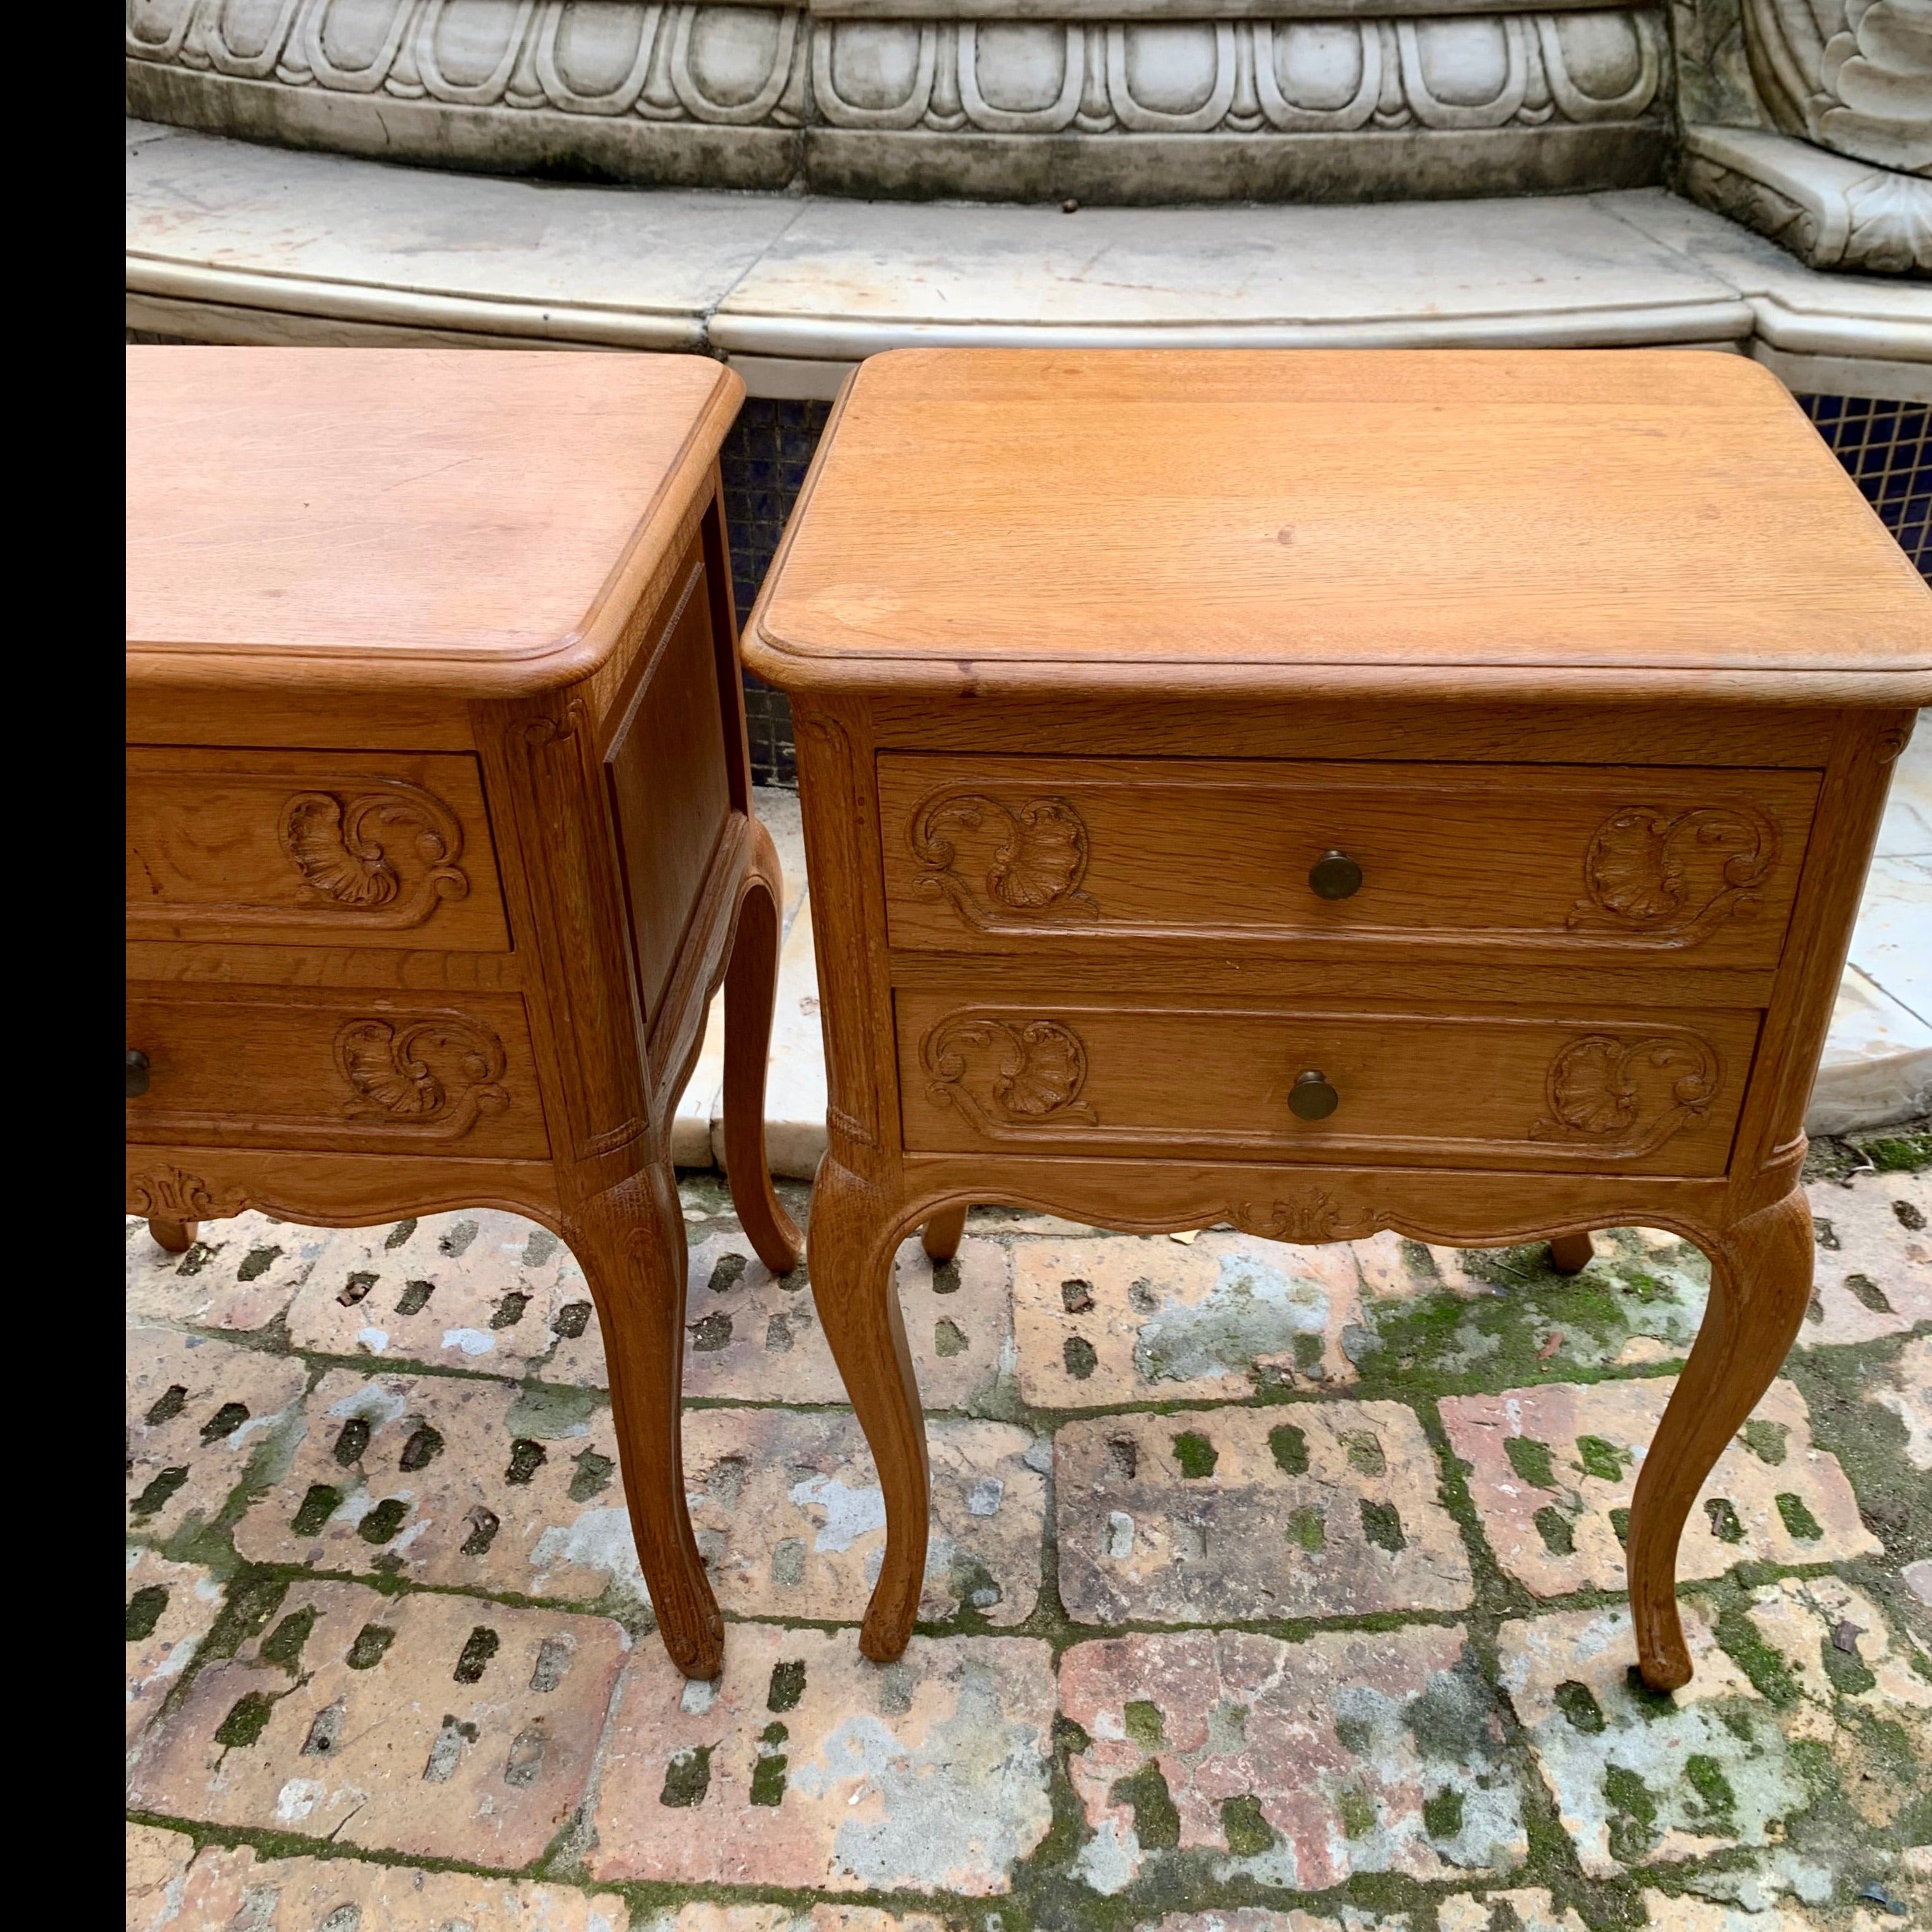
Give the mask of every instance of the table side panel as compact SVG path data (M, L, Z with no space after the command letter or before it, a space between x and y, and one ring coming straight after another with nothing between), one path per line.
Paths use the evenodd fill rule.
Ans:
M641 1004L649 1025L657 1012L731 808L728 766L730 751L712 635L708 575L700 556L694 555L635 691L611 736L603 758Z

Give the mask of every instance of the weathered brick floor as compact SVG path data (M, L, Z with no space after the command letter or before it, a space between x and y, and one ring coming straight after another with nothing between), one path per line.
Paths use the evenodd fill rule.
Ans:
M1295 1249L1222 1232L1143 1240L994 1210L976 1214L958 1262L935 1272L909 1243L900 1282L932 1419L934 1529L920 1634L890 1668L861 1660L854 1629L884 1540L879 1492L799 1275L775 1280L750 1255L715 1175L684 1188L692 1249L688 1472L693 1514L730 1627L723 1678L687 1686L656 1642L622 1509L598 1329L571 1257L530 1224L485 1212L332 1234L244 1216L177 1260L129 1223L128 1712L130 1932L1562 1932L1647 1924L1692 1932L1852 1932L1932 1921L1932 1137L1826 1149L1815 1182L1819 1292L1797 1352L1715 1474L1685 1536L1681 1574L1698 1677L1673 1700L1632 1689L1620 1544L1636 1462L1700 1313L1706 1268L1673 1238L1620 1231L1568 1282L1534 1248L1458 1254L1385 1237L1350 1248Z

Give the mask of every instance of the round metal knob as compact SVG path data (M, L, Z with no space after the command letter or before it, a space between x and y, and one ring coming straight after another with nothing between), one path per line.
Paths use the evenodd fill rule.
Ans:
M1317 896L1329 900L1341 900L1353 896L1362 886L1364 876L1360 866L1339 849L1331 849L1323 854L1310 868L1308 875L1309 885Z
M148 1056L140 1050L130 1048L126 1051L127 1097L130 1100L144 1095L148 1089L150 1065Z
M1339 1104L1340 1095L1321 1072L1312 1070L1301 1072L1292 1084L1288 1097L1289 1109L1299 1118L1309 1120L1322 1120L1334 1113Z

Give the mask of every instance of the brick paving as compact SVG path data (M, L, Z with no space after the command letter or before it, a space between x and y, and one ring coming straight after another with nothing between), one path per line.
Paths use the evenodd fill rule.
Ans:
M240 1216L175 1258L130 1222L127 1252L128 1926L147 1932L1872 1932L1932 1920L1932 1139L1910 1130L1815 1156L1818 1291L1797 1350L1711 1479L1687 1528L1681 1572L1694 1682L1667 1699L1632 1684L1622 1544L1635 1470L1702 1309L1708 1270L1674 1237L1631 1228L1599 1234L1588 1269L1560 1278L1536 1247L1456 1253L1388 1236L1304 1250L1221 1231L1141 1239L988 1208L946 1268L906 1244L898 1282L931 1418L934 1528L918 1636L898 1665L862 1660L855 1628L884 1546L881 1495L799 1274L776 1279L752 1256L715 1174L685 1178L691 1256L686 1489L729 1628L724 1676L687 1685L658 1646L622 1505L600 1334L576 1263L542 1230L484 1210L336 1232Z

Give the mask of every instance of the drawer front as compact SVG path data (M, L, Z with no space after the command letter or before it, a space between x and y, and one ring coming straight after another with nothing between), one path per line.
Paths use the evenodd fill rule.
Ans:
M1009 952L1174 936L1276 942L1356 953L1366 946L1583 958L1678 953L1687 963L1768 967L1779 958L1818 786L1815 772L1674 768L958 758L887 753L878 762L890 940L902 949Z
M541 1159L549 1151L534 1060L521 999L506 995L412 996L262 987L184 987L136 982L128 989L126 1042L148 1059L148 1091L126 1103L128 1140Z
M470 755L188 749L130 746L127 773L127 900L130 937L142 939L394 946L459 951L508 950L509 941L477 764Z
M1448 1011L1330 1012L972 1000L962 995L902 988L895 997L904 1146L914 1152L1018 1151L1237 1158L1716 1176L1724 1172L1756 1042L1760 1015L1748 1010L1593 1014ZM1317 1073L1336 1098L1325 1118L1298 1118L1289 1096L1305 1073Z

